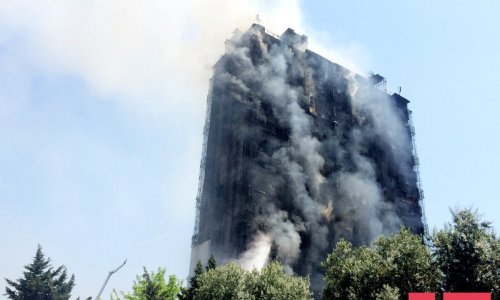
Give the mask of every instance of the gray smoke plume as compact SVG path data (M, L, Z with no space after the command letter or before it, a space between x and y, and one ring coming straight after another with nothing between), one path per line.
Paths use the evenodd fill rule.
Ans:
M272 118L288 131L288 140L284 142L265 141L271 146L259 153L261 160L266 162L265 171L273 176L268 177L266 198L277 194L276 187L284 185L291 197L291 202L277 204L266 201L261 202L262 213L257 219L258 226L246 252L241 255L239 262L247 268L261 268L270 256L279 259L290 273L299 260L309 268L326 258L322 256L333 241L345 236L359 244L370 244L378 235L396 231L402 223L391 204L384 200L384 194L377 177L375 166L366 153L368 144L377 139L385 152L392 156L392 161L400 162L399 169L403 176L411 171L407 167L411 150L406 130L386 93L376 90L363 78L346 70L338 71L338 78L323 78L327 72L321 72L329 66L321 65L317 70L311 67L305 56L304 47L296 45L294 49L284 43L269 44L265 42L261 31L253 29L252 38L258 40L251 45L258 45L258 49L250 49L245 37L238 33L228 42L229 54L237 71L228 71L222 77L227 84L231 84L232 97L240 101L257 90L253 105L269 105L272 111L258 116L263 119ZM321 96L312 82L316 80L335 80L338 94L346 94L355 126L338 126L340 134L315 135L313 117L321 117L321 113L315 106L314 99ZM309 269L304 271L312 276L313 286L320 276L317 270ZM325 154L337 165L326 166ZM248 134L256 136L258 129L251 129ZM346 136L344 141L337 136Z

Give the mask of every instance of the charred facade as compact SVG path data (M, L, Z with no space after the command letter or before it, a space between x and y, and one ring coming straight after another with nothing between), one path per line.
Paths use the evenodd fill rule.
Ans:
M268 259L279 259L291 273L310 275L313 289L320 290L322 272L319 265L342 236L357 245L369 243L380 234L392 233L407 225L415 233L423 234L425 230L422 201L423 195L419 185L418 168L408 101L398 94L388 94L383 87L385 79L378 74L367 78L356 74L307 49L307 38L289 29L279 37L266 32L264 27L255 24L245 33L236 32L226 43L226 52L215 65L208 98L195 227L192 243L191 271L198 260L205 262L212 253L221 264L234 259L245 266L258 267Z

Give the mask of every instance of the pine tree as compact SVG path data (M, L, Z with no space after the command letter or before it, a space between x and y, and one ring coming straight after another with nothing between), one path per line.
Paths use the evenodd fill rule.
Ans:
M74 287L74 274L68 279L67 271L65 267L61 266L54 270L50 263L50 258L46 258L43 253L40 245L39 245L33 261L30 265L25 266L24 277L14 281L7 279L6 295L9 299L18 300L66 300L70 298L72 288Z
M211 255L208 261L206 266L206 270L207 272L212 269L215 269L217 267L217 263L213 255Z
M204 269L202 264L200 260L198 260L194 270L194 276L190 279L189 283L189 287L185 288L182 288L180 294L179 292L178 298L181 300L190 300L194 299L194 296L195 292L199 285L199 277L204 273Z
M198 288L199 284L199 278L204 272L203 265L202 267L201 261L198 261L196 266L194 270L194 275L190 280L189 296L190 298L188 299L193 299L195 290Z

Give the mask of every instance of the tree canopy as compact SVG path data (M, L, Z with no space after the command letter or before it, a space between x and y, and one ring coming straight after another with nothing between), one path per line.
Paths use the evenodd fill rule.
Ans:
M491 292L494 300L500 300L500 242L489 222L484 222L476 212L470 209L452 210L452 222L445 225L444 229L434 232L430 239L432 246L428 247L422 243L422 237L411 233L408 229L402 229L396 235L379 238L370 246L353 247L352 243L341 239L323 264L326 269L325 279L326 286L323 292L323 299L407 299L408 292Z
M181 300L193 300L194 298L195 290L198 288L199 284L198 285L199 277L204 273L204 269L202 263L198 260L194 270L194 276L190 278L188 287L181 287L180 292L177 297ZM215 257L211 256L209 261L210 263L206 265L206 270L209 270L216 267Z
M323 294L323 299L381 299L385 295L393 295L389 299L397 293L397 299L406 299L408 292L437 291L441 277L437 266L433 263L430 251L422 242L421 237L413 234L407 229L402 228L398 234L391 236L383 236L376 240L371 247L363 246L356 248L349 242L345 240L340 240L333 251L328 257L324 264L326 269L325 280L326 284Z
M74 286L74 274L68 279L67 270L63 265L55 269L50 265L50 258L46 258L40 245L39 245L32 263L24 267L26 270L23 277L15 281L6 279L7 285L5 294L9 299L20 300L66 300L70 298L72 289Z
M167 283L165 278L166 268L159 268L157 272L151 271L150 274L144 266L144 271L141 276L137 275L136 280L133 285L131 294L122 292L119 294L126 300L176 300L180 289L180 283L174 275L170 275ZM120 299L120 297L116 291L114 292L115 297L112 296L112 298Z
M209 259L205 268L206 268L206 271L208 271L212 269L215 269L217 267L217 263L214 256L212 254Z
M482 221L478 213L470 209L452 210L452 222L445 225L444 229L434 233L432 238L433 246L433 254L436 261L443 274L443 280L442 287L445 291L464 292L493 292L493 299L500 299L500 241L495 234L489 222Z
M325 271L325 287L323 291L323 299L345 299L390 300L407 299L409 292L492 292L492 300L500 300L500 241L489 222L482 221L478 213L470 209L452 210L452 221L446 224L442 230L435 231L430 238L430 246L424 244L422 236L413 234L409 229L402 228L397 234L390 236L381 236L369 246L354 247L349 241L340 240L323 264ZM243 300L301 300L312 299L308 278L286 274L282 265L277 262L271 262L260 271L246 271L235 263L219 266L212 255L204 267L199 260L194 270L194 276L190 279L188 287L182 287L181 282L173 275L168 276L167 281L165 268L149 272L144 268L143 274L137 276L130 293L114 292L112 298L128 300L230 300L234 299ZM38 246L33 262L25 267L24 276L14 281L7 279L6 294L7 298L17 300L66 300L70 298L75 282L73 274L69 278L65 266L53 267L43 253L41 246Z
M194 299L203 300L243 299L248 300L260 299L265 300L269 299L284 300L304 300L312 298L309 289L309 279L285 274L284 270L282 265L276 262L272 262L259 271L255 270L250 272L233 263L215 268L208 271L201 275L198 282L199 286L195 291Z

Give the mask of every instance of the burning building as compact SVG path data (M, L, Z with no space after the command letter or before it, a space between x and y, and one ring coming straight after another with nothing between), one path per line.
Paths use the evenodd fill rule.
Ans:
M406 226L416 233L423 234L425 230L422 201L423 195L419 185L418 162L415 150L411 114L407 106L409 101L398 94L388 94L385 90L385 79L379 75L363 77L307 49L307 38L289 29L279 37L267 32L264 27L254 24L244 33L236 31L226 43L226 52L215 65L208 98L194 234L192 240L191 271L198 260L206 262L212 253L219 262L235 261L248 268L260 268L270 259L280 260L289 272L310 276L313 289L319 290L322 279L321 263L340 238L345 238L357 245L370 243L377 236L396 232L402 226Z

